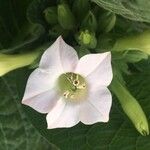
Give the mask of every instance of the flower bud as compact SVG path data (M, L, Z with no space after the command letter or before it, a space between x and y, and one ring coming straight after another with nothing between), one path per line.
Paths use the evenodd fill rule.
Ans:
M83 20L88 12L90 7L90 3L89 0L75 0L73 4L73 12L76 16L78 20L79 21Z
M37 52L32 52L24 54L12 54L14 55L2 54L1 52L0 57L0 76L2 76L9 72L18 68L19 68L29 65L38 57L39 53L40 52L35 51Z
M126 114L130 119L134 125L135 127L139 132L140 133L144 136L149 135L149 128L147 119L145 114L137 100L132 96L126 88L122 85L118 79L114 78L111 85L111 89L117 97L123 109Z
M87 30L83 31L81 31L77 37L77 39L78 43L82 46L85 46L87 48L95 48L97 44L97 40L95 36L95 33L91 32L90 32Z
M102 14L99 18L98 24L99 26L99 31L105 32L109 32L114 28L116 21L116 15L115 14L111 12L109 12Z
M44 10L44 14L45 20L46 20L48 24L52 25L57 24L58 20L57 19L57 7L48 7L48 8Z
M81 25L81 28L85 29L89 29L87 30L94 32L97 30L97 21L94 15L90 10L89 12L83 21Z
M147 53L149 56L150 54L150 30L149 30L147 31L146 31L142 33L126 37L122 38L117 40L113 48L114 51L118 51L131 50L137 50Z
M62 4L58 5L58 10L57 8L58 16L58 21L59 23L62 27L63 28L67 30L72 30L75 26L75 20L74 16L69 7L65 2L64 4Z

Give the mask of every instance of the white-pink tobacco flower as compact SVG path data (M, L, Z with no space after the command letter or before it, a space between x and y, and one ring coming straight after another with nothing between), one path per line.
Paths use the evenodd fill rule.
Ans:
M75 50L70 46L64 42L61 35L44 53L41 59L39 66L30 76L28 80L25 92L22 103L31 107L37 111L41 113L48 113L46 118L48 126L48 129L66 127L71 127L75 125L81 121L82 123L87 124L93 124L97 122L108 122L109 118L109 114L112 102L112 97L110 92L107 87L111 83L112 77L111 54L110 52L101 53L97 54L90 54L86 55L79 59L77 54Z

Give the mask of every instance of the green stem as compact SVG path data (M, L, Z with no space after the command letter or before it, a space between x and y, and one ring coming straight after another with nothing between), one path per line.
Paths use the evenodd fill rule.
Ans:
M114 94L115 94L119 101L123 109L126 114L130 119L134 125L137 130L144 136L148 135L149 133L149 128L147 119L145 114L137 100L133 97L127 89L120 83L118 79L114 77L114 78L111 85L111 89Z

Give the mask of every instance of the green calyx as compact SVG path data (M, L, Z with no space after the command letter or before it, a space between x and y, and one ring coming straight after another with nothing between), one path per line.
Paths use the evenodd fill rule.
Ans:
M57 19L57 7L48 7L48 8L44 10L44 14L45 20L46 20L48 24L53 25L57 24L58 20Z
M87 84L84 78L80 75L75 73L69 72L67 73L61 74L58 79L58 89L60 93L66 100L75 101L83 100L86 97L87 93Z
M95 36L95 33L91 32L87 30L83 31L81 31L78 36L77 39L77 40L79 44L88 48L95 48L97 44L97 40Z
M89 32L87 31L83 32L82 31L79 37L79 39L83 41L83 43L87 45L88 44L90 44L91 40L91 36Z
M90 8L90 1L88 0L75 0L73 3L73 9L72 7L73 11L73 12L77 18L78 21L82 21L84 19L88 12Z
M69 6L70 5L65 4L61 4L57 6L59 7L57 9L58 17L58 21L60 25L61 25L63 29L68 30L72 30L75 26L75 18Z
M99 30L99 31L108 33L109 32L113 29L116 23L116 15L114 13L110 12L106 12L101 15L100 16L98 20Z
M81 26L83 29L87 29L93 32L96 32L98 24L97 26L97 20L93 12L91 11L89 11L89 12L86 16L82 22Z

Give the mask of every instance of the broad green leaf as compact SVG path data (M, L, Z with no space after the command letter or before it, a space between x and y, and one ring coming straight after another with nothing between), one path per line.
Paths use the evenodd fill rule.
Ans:
M22 70L11 73L6 76L2 78L0 78L0 150L51 150L49 149L55 150L54 147L50 146L44 139L35 129L30 123L27 119L23 110L20 102L23 89L23 85L25 85L25 82L29 73L30 72L26 70Z
M0 43L5 47L9 46L9 45L16 35L21 33L21 27L27 22L26 15L26 10L28 5L30 1L31 0L24 0L22 1L18 0L12 1L14 0L0 0Z
M117 14L121 15L126 18L137 21L146 22L150 22L150 1L148 0L91 0L91 1L104 8L105 9L106 9Z
M10 45L5 47L8 47L6 48L0 49L1 52L4 53L20 53L24 52L31 51L36 48L40 45L42 45L42 41L44 40L43 35L44 37L45 30L42 25L38 24L28 24L30 23L26 24L23 28L22 26L21 31L22 33L20 34L15 36L12 41Z
M44 39L43 36L45 32L45 30L42 25L36 24L32 24L28 22L26 15L26 11L30 1L28 0L21 1L17 0L15 2L12 0L8 0L4 1L0 0L0 51L4 53L17 53L21 51L26 51L36 46L40 43L40 45L43 39Z
M38 113L29 107L25 106L25 110L28 116L32 123L37 129L48 141L53 143L62 150L92 150L132 150L136 149L137 150L146 150L150 149L150 136L143 137L138 133L129 120L122 111L115 97L113 99L113 105L110 116L110 121L107 123L99 123L92 125L86 126L81 123L71 128L54 129L50 130L47 129L46 119L46 115L41 115L43 114ZM150 72L140 73L133 74L128 77L126 82L129 89L133 95L138 99L144 110L148 118L150 117L150 94L149 96L150 88Z

